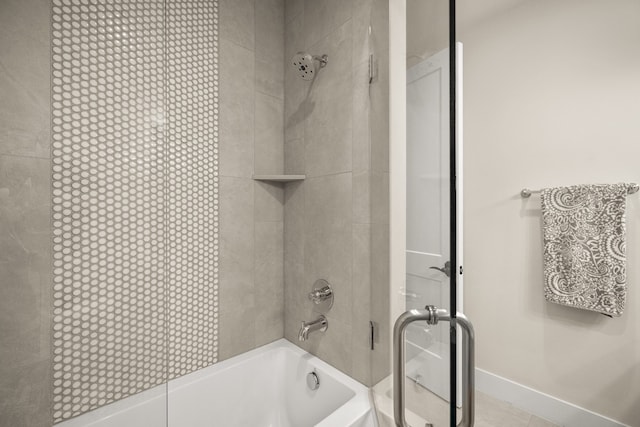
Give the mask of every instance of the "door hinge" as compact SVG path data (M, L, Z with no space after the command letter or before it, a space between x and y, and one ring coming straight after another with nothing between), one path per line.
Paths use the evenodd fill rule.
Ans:
M369 72L369 84L373 83L377 77L377 65L375 61L374 55L371 53L369 56L369 64L368 68Z
M369 321L369 337L370 349L373 350L375 345L376 337L377 330L376 323L372 321Z

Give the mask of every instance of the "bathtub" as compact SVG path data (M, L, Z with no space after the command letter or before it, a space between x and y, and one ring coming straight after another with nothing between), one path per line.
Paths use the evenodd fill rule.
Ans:
M374 411L371 405L367 388L319 359L305 352L284 339L275 342L171 381L166 385L157 387L103 407L56 425L63 427L226 427L376 427ZM319 388L314 391L307 386L307 374L314 371L319 379Z

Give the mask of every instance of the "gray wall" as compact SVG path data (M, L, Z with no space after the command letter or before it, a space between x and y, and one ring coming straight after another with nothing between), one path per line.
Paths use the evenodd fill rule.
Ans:
M284 166L283 133L284 90L283 85L284 50L284 0L220 0L220 69L220 125L221 129L220 158L221 251L220 268L220 361L280 338L284 336L283 268L284 190L281 184L262 183L251 179L253 174L281 174Z
M49 2L45 0L2 0L0 4L0 111L0 425L9 427L50 425L50 300L50 136Z
M285 193L285 337L365 384L372 382L372 353L369 348L369 320L376 318L382 328L377 351L382 353L377 365L386 370L388 323L388 298L385 293L388 259L386 252L388 236L388 131L385 98L388 88L385 63L379 65L384 74L369 89L368 54L374 48L367 29L372 21L374 1L299 1L287 1L285 12L285 59L291 59L296 52L305 51L313 55L329 55L329 64L318 73L314 81L303 81L287 63L285 69L285 172L290 173L306 173L305 182L287 185ZM316 279L328 279L335 292L334 306L328 313L329 328L325 334L313 334L308 341L299 344L297 336L301 320L312 320L318 316L306 295ZM377 37L387 39L386 27L379 25ZM371 108L375 105L384 104L385 108ZM379 50L385 55L383 43Z
M0 426L51 426L50 343L51 320L50 207L50 56L49 27L50 5L48 1L8 1L0 2L0 96L4 101L0 109L0 290ZM265 172L283 169L282 127L283 97L284 4L280 1L262 2L221 1L221 63L221 208L220 360L283 337L283 189L251 180L252 171Z
M326 335L314 337L302 346L366 384L385 373L387 368L388 302L386 296L388 221L387 79L385 61L379 63L380 76L370 91L368 83L368 52L375 39L367 40L367 27L377 12L381 56L386 56L386 9L381 1L290 1L276 0L220 0L220 201L221 211L219 361L285 336L296 343L299 321L313 316L306 294L315 279L323 276L336 287L336 304L330 314L330 329ZM49 2L44 0L0 1L0 96L11 101L0 104L0 323L0 426L45 426L51 424L50 351L51 306L50 225ZM292 54L300 50L330 54L330 63L313 85L293 77L286 66ZM271 184L252 181L252 173L283 173L306 173L309 179L301 184ZM368 319L381 325L376 352L368 350ZM380 367L372 378L371 360Z

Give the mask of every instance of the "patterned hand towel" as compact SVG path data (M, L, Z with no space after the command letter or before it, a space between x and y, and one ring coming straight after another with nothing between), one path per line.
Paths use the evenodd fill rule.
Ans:
M614 184L612 185L582 185L543 189L541 194L544 242L544 263L545 297L548 301L569 306L598 312L617 317L623 313L626 297L626 257L625 212L627 189L627 184Z

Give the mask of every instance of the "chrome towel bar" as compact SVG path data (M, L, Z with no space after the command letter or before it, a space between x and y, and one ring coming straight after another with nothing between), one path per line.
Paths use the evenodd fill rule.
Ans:
M529 198L532 194L541 192L541 190L533 190L526 188L525 188L521 190L520 194L522 198ZM630 183L629 185L628 183L627 193L629 194L633 194L639 191L640 189L640 185L636 183Z

